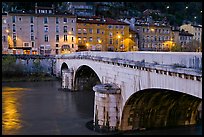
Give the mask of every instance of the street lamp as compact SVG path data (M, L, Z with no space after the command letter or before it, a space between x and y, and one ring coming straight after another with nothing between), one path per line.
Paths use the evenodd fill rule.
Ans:
M165 7L168 9L169 9L169 6Z
M117 50L119 50L119 40L121 37L122 36L118 34L117 38L118 36L118 46Z
M154 28L149 29L153 32L154 32Z
M86 43L86 46L89 51L89 43Z
M10 30L6 29L6 32L9 33L9 31Z
M188 9L188 6L186 6L186 9Z

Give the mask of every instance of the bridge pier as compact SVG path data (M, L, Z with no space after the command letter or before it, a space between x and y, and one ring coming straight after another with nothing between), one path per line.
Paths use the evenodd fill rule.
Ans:
M73 86L74 88L73 83L73 71L74 73L73 69L64 69L66 70L62 70L62 89L67 89L72 91L73 90L74 90Z
M120 88L113 84L99 84L95 86L94 85L93 90L95 91L95 95L94 112L94 123L93 123L95 130L104 131L114 131L118 130L119 126L119 119L120 121L119 114L119 107L121 95L120 92Z

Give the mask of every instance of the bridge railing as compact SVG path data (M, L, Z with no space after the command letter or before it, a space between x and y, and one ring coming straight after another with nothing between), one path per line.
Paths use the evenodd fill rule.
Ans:
M176 75L180 77L185 77L185 75L188 75L188 77L199 77L195 79L201 79L202 75L202 69L187 68L187 67L177 64L170 65L160 64L156 62L152 63L153 62L145 62L145 60L138 61L132 60L123 59L119 58L113 58L97 56L93 56L89 54L85 53L77 53L73 54L68 54L59 56L56 58L63 59L86 59L94 61L97 61L110 64L115 65L132 68L142 69L143 70L150 71L154 71L165 74L168 72L171 75Z

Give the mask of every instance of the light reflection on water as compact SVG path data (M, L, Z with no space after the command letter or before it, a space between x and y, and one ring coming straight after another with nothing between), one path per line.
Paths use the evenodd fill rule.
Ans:
M61 87L61 83L57 81L53 82L14 82L10 83L2 84L3 89L2 96L2 134L5 135L100 135L104 133L100 133L90 130L85 126L88 121L93 120L93 116L94 92L66 92L57 90ZM166 129L167 130L162 129L145 131L133 133L126 133L132 135L170 135L174 134L183 135L202 135L202 125L197 127Z
M22 91L29 90L28 88L8 87L3 87L2 90L2 112L2 126L6 133L8 130L9 132L12 131L14 132L22 127L20 118L21 116L19 112L20 106L18 103L18 100L21 98L16 98L16 96L11 95L16 92Z

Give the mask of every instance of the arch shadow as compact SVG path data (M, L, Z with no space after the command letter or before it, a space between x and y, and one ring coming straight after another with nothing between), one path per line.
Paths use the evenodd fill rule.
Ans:
M128 100L126 102L122 111L121 126L120 125L121 130L135 130L143 128L150 128L171 127L180 126L185 125L196 124L198 120L198 107L202 100L196 97L183 93L177 91L162 89L146 89L137 92L130 96Z
M74 84L75 90L83 91L83 90L87 91L94 90L91 88L97 84L101 84L100 78L99 77L95 71L90 67L86 65L83 65L79 67L76 72L74 78Z

